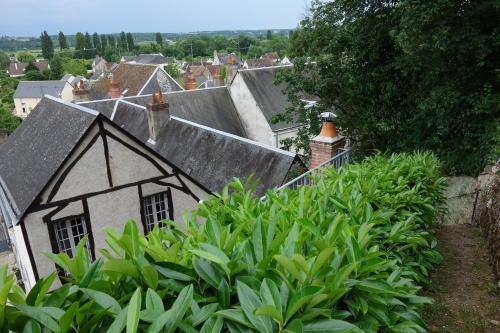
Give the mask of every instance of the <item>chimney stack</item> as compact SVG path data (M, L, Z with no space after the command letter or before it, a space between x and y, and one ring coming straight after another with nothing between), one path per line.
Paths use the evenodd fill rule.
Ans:
M80 80L74 88L73 91L73 100L78 103L78 102L82 102L89 101L90 99L90 91L85 86L84 80Z
M320 115L323 122L320 134L310 141L311 156L310 169L311 169L329 160L338 154L340 149L345 147L346 141L345 137L337 135L337 131L335 123L336 117L332 112L325 112Z
M169 105L160 90L159 92L152 94L152 102L146 104L147 112L148 123L149 133L149 138L148 143L155 145L158 139L161 128L167 123L170 118Z
M231 53L228 57L227 63L225 64L226 70L226 81L229 86L233 79L236 75L239 67L236 55L237 54Z
M109 90L109 97L112 98L119 98L121 95L119 84L113 80L113 78L110 79Z
M192 90L196 89L198 85L193 73L192 72L190 68L188 66L188 69L186 73L185 78L184 86L185 90Z

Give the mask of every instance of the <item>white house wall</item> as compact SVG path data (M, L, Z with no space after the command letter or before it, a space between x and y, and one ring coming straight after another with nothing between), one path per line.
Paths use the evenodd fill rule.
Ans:
M272 130L268 122L246 84L241 76L237 74L232 82L230 86L230 92L237 111L242 122L248 138L261 143L274 146Z
M19 268L26 288L29 289L34 285L36 281L35 277L34 272L31 266L28 252L25 241L23 236L21 226L17 224L8 230L9 236L12 246L13 251L15 256L17 265Z

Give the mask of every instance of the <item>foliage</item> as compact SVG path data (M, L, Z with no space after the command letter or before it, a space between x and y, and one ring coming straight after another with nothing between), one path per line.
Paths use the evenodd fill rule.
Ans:
M97 50L101 52L102 52L101 40L99 34L98 36L97 32L94 32L92 36L93 47Z
M11 111L14 108L13 95L18 84L19 80L18 78L12 78L6 73L0 73L0 107L7 111Z
M85 46L85 37L82 32L77 32L75 38L75 49L79 51L80 51L84 50Z
M29 52L19 52L17 56L17 60L21 62L28 63L36 62L35 61L35 57Z
M364 156L377 150L406 151L417 149L430 149L441 158L447 173L474 174L482 168L491 149L499 144L496 126L500 121L499 64L500 8L497 1L489 0L471 2L446 0L435 1L409 0L385 1L335 0L331 1L314 1L311 11L292 35L290 53L296 57L294 71L280 79L290 84L288 92L296 104L305 93L320 96L321 101L309 116L310 122L315 123L320 112L334 109L344 133L350 138L354 149ZM300 138L307 148L307 140L318 132L310 131ZM304 112L301 108L291 108L288 113Z
M66 37L62 31L60 31L58 35L59 46L61 50L69 48L68 47Z
M128 51L133 51L135 48L133 36L129 31L126 36Z
M34 69L30 70L26 70L25 74L23 77L24 80L29 81L41 81L49 79L44 73L37 69Z
M43 31L40 37L41 43L42 56L46 59L50 59L53 57L54 53L54 49L53 42L51 38L46 31Z
M64 73L68 73L77 76L75 75L80 75L84 76L87 75L87 68L88 60L76 59L66 59L63 64L63 71Z
M181 74L177 64L173 63L168 63L168 64L164 66L164 70L172 77L175 79L177 79L181 77Z
M63 70L64 72L63 65L63 60L60 55L57 54L51 59L50 64L50 69L51 75L50 73L50 78L54 80L60 80L63 75Z
M443 203L444 180L439 177L439 166L434 155L417 153L412 155L376 156L359 164L346 166L339 172L331 168L315 179L314 186L302 186L295 190L269 191L264 200L253 196L250 185L235 181L215 197L204 202L184 225L167 222L172 228L156 228L146 237L140 234L136 223L129 221L121 234L111 229L106 229L109 250L102 250L103 259L90 263L84 239L79 243L74 259L64 253L47 255L69 275L66 284L49 293L49 289L56 277L56 273L41 279L26 296L14 283L14 278L0 271L0 324L4 331L39 331L43 328L53 332L121 332L126 328L127 332L375 332L425 332L425 326L417 312L429 299L417 295L420 283L425 282L428 271L439 259L430 227Z
M93 48L92 41L90 34L87 31L84 36L84 48L87 49L91 49Z
M20 124L21 123L21 119L20 118L15 116L10 112L6 110L2 107L0 105L0 129L6 129L7 133L11 134Z
M118 48L123 51L124 51L128 50L127 41L125 32L122 31L119 36L118 43Z
M157 32L155 36L156 42L157 45L161 47L163 46L163 38L160 32Z
M10 59L8 55L5 52L1 51L0 52L0 70L6 69L8 68L10 63Z

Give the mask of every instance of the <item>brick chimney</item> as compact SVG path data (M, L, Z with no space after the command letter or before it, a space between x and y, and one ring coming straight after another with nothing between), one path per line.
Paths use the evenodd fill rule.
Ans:
M74 87L73 92L73 100L78 103L79 102L89 101L90 99L90 90L85 87L85 84L83 80L80 80L78 84Z
M226 70L226 81L228 85L230 84L237 73L239 65L238 64L236 55L234 53L230 53L228 57L227 63L225 64Z
M197 88L198 84L195 77L190 68L188 68L187 72L186 70L184 86L185 90L193 90Z
M118 83L113 80L113 78L111 78L109 86L109 97L112 98L118 98L121 96L120 87Z
M335 123L336 117L332 112L325 112L320 115L323 122L320 134L311 140L310 144L311 154L311 160L309 168L311 169L329 160L338 154L338 150L345 147L346 141L345 137L337 135L337 131Z
M170 118L169 105L160 90L159 92L152 94L152 102L146 104L147 112L148 123L149 133L149 138L148 143L154 145L158 139L161 128L167 123Z

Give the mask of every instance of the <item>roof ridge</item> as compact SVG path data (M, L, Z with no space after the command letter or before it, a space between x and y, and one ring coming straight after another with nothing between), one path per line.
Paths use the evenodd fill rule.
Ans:
M99 116L100 112L97 111L84 106L69 102L59 98L46 94L45 93L44 97L59 103L76 109L90 114L94 116Z

